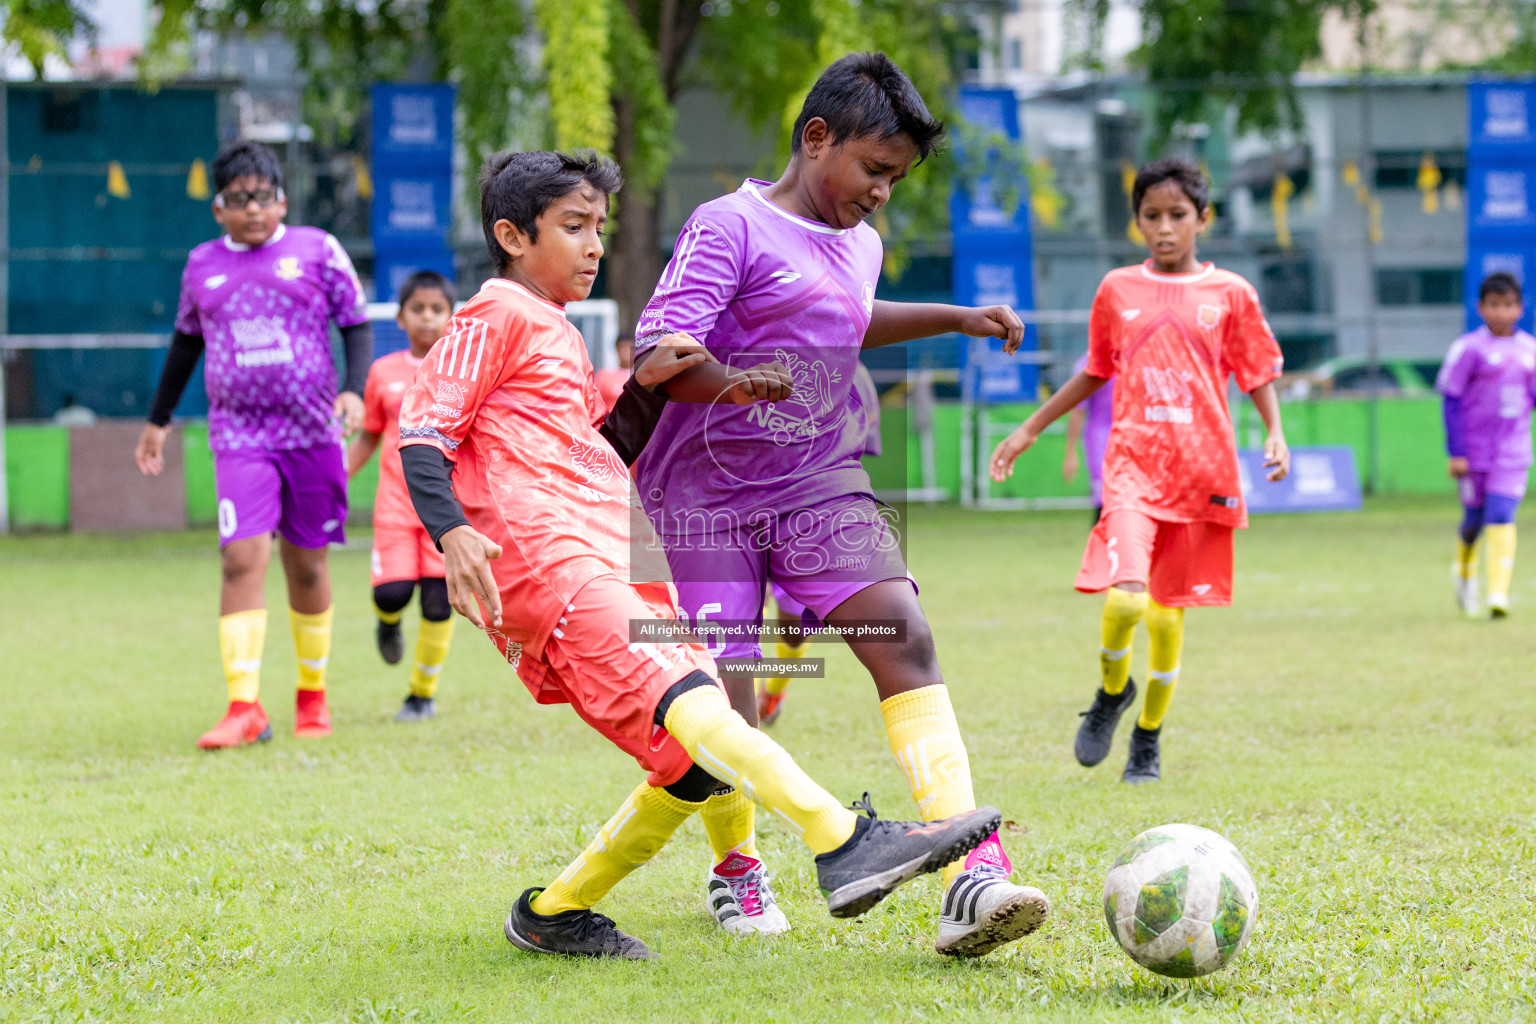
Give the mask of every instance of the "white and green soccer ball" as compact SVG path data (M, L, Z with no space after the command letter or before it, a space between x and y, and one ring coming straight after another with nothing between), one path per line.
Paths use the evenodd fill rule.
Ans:
M1227 839L1209 829L1187 824L1169 824L1150 829L1135 837L1116 859L1104 885L1104 907L1108 925L1117 942L1132 959L1153 972L1172 977L1187 978L1208 974L1223 968L1237 956L1251 936L1256 919L1259 893L1243 856Z

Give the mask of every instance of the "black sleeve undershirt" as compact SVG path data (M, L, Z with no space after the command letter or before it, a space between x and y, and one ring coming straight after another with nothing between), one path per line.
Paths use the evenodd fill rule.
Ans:
M636 381L632 374L625 383L623 390L599 430L601 434L622 458L626 466L633 466L655 430L667 402L665 395L650 392Z
M170 346L148 417L148 421L156 426L165 427L170 423L174 411L203 353L205 345L203 336L199 334L187 334L178 330L174 332Z
M344 378L339 391L353 393L360 396L364 393L368 372L372 362L373 348L373 337L371 323L365 322L341 328L340 332L343 343L345 365Z
M461 506L453 493L451 479L453 464L439 449L427 444L410 444L399 448L403 472L415 511L440 551L440 538L447 531L462 525L469 525Z

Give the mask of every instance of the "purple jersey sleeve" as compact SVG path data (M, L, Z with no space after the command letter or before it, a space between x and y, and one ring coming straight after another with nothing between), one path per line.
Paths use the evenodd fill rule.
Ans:
M329 234L324 235L326 250L322 273L322 283L331 317L338 327L347 327L366 322L367 318L365 294L351 260L337 239Z
M1453 344L1437 376L1436 387L1443 395L1459 398L1464 395L1477 366L1477 354L1469 336L1465 336Z
M173 327L176 331L190 335L201 335L204 331L199 315L192 263L190 258L183 271L177 310Z
M709 334L720 315L740 290L743 271L740 254L721 226L696 217L681 232L672 257L636 328L636 354L647 351L663 336L673 333L686 333L702 343Z

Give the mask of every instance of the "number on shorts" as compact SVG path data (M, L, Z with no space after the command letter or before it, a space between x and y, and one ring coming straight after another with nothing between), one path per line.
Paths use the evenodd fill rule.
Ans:
M218 527L221 538L228 538L233 535L237 528L237 517L235 507L232 500L226 498L220 500L217 507Z

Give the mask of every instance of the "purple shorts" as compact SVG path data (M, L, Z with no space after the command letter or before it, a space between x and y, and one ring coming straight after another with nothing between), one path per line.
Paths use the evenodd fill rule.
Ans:
M339 445L283 450L256 449L214 453L218 522L221 547L235 541L278 531L283 539L299 548L314 549L344 542L344 525L347 514L347 477L343 447Z
M877 582L899 578L912 582L900 550L898 534L880 513L878 504L869 495L849 495L781 515L769 523L735 524L722 515L710 521L699 535L663 538L682 611L700 628L700 638L709 643L706 622L726 619L734 623L761 623L767 582L801 608L802 621L811 629L847 599ZM761 657L759 642L732 638L709 646L711 657Z
M769 590L773 596L780 618L798 618L804 621L806 610L804 605L790 596L777 582L770 584Z
M1488 495L1497 495L1518 501L1523 499L1528 485L1529 469L1473 471L1460 479L1458 487L1460 499L1465 508L1480 508L1484 506Z
M1102 473L1090 473L1090 495L1093 506L1097 508L1102 508L1103 502L1103 480Z

